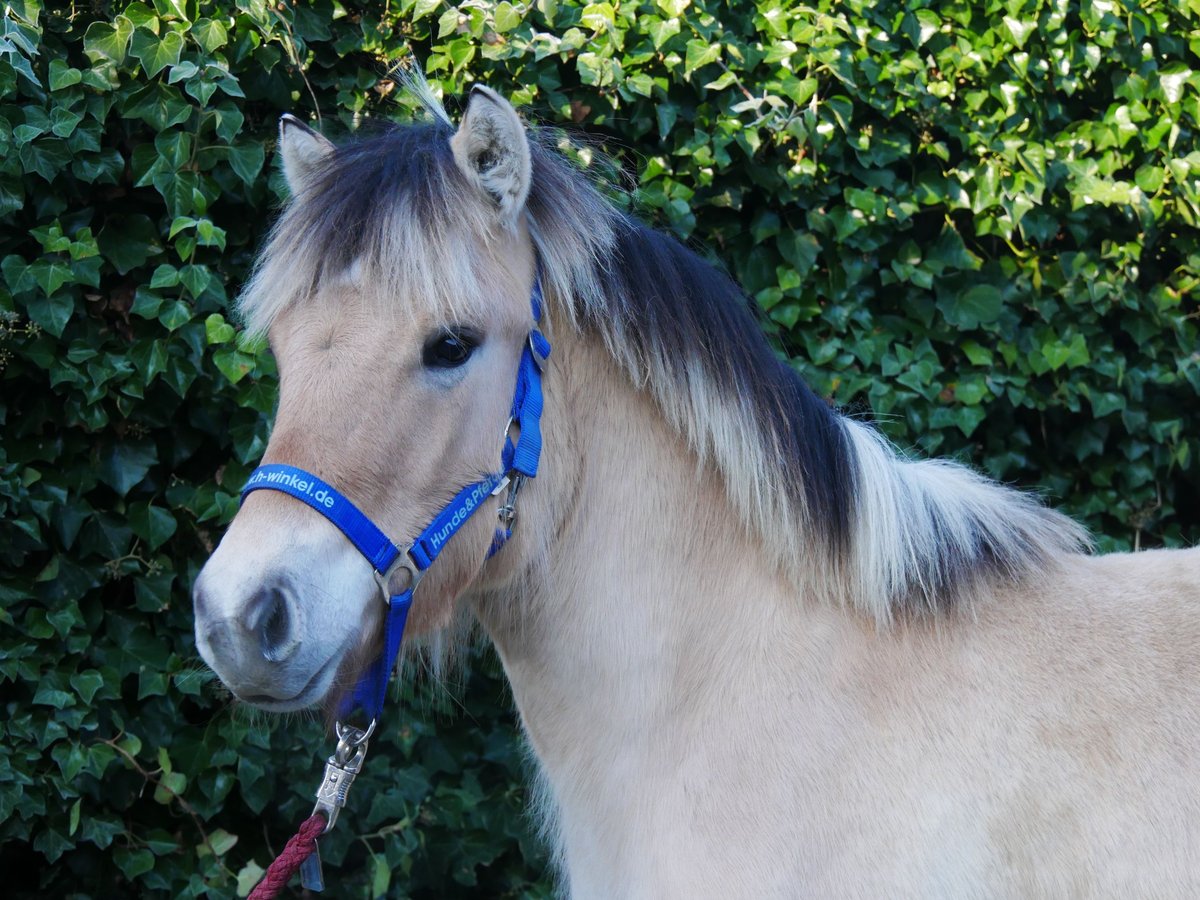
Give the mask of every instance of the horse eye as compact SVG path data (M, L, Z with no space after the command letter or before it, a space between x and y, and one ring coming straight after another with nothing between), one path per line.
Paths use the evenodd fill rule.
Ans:
M426 343L423 352L423 363L426 367L446 369L461 366L469 359L478 342L462 332L445 332L437 335Z

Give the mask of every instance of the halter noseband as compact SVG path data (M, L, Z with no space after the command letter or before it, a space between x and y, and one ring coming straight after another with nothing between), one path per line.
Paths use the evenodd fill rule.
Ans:
M371 721L365 730L337 722L338 749L327 764L315 811L326 815L326 831L333 826L350 783L361 767L367 741L384 706L387 684L398 655L414 589L450 539L484 506L486 499L508 488L507 498L499 510L499 523L487 557L494 555L510 537L515 516L515 500L524 481L537 475L542 445L540 422L543 409L542 373L552 347L538 327L542 313L540 270L535 276L530 301L534 321L520 359L509 421L504 433L499 471L464 487L411 543L401 549L339 490L305 469L283 464L267 464L254 469L242 490L242 499L255 490L270 489L290 495L328 518L370 563L387 606L383 650L367 669L340 711L343 718L360 707ZM402 570L408 575L393 595L390 585ZM514 426L518 429L515 443L512 437Z

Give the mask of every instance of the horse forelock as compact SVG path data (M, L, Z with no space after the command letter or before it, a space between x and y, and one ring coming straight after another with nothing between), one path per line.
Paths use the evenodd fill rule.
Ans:
M380 312L425 313L440 321L451 321L488 303L490 209L456 167L449 145L453 130L441 121L433 123L390 127L378 134L340 146L312 175L306 189L287 203L240 298L239 311L249 330L264 333L282 309L306 301L328 284L352 283L358 293L380 297Z
M1079 528L1026 496L988 481L955 464L903 460L871 427L846 418L813 393L766 342L747 298L728 276L669 236L656 232L624 214L550 144L558 136L531 131L532 176L525 220L540 263L551 316L598 335L627 376L654 396L665 416L694 451L723 475L732 506L760 536L768 552L802 589L858 607L882 622L907 609L941 609L983 579L1017 579L1083 544ZM284 210L242 299L241 310L249 328L263 332L283 307L303 300L330 280L347 279L391 305L420 310L447 321L491 302L488 245L497 228L495 208L461 175L449 146L454 130L442 114L427 124L399 126L339 148L314 175L309 188Z

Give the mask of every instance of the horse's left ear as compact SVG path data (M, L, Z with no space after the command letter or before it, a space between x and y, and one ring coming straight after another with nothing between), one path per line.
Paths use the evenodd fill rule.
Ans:
M531 181L531 156L525 128L515 110L503 97L486 87L474 86L471 92L466 113L457 132L451 140L454 157L459 167L471 182L477 185L498 204L502 221L511 226L524 207Z

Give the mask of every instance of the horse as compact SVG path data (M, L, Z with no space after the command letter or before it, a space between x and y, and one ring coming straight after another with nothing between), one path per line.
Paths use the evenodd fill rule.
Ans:
M279 405L263 462L303 467L343 492L393 539L412 538L463 484L493 472L531 322L529 298L536 283L545 294L544 328L555 349L545 368L541 472L524 486L510 540L490 554L501 496L460 529L414 593L409 630L430 647L469 620L481 626L501 658L538 771L539 812L556 853L563 892L573 898L1013 898L1200 897L1200 549L1093 555L1084 529L1036 499L955 463L902 456L867 422L845 415L815 395L769 346L740 288L699 256L621 210L496 91L474 87L458 125L428 96L429 117L337 146L288 115L280 122L280 156L291 195L239 300L245 327L268 338L280 371ZM384 612L371 566L325 518L274 491L249 494L193 587L198 652L237 698L267 710L334 709L379 645Z

